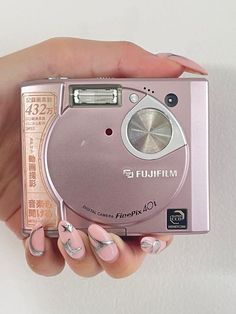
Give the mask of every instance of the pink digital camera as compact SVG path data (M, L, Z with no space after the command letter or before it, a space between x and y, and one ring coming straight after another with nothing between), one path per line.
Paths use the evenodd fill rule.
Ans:
M107 78L85 79L52 78L39 81L25 82L22 87L21 133L22 143L23 193L22 201L23 233L29 234L33 226L40 221L44 226L48 237L58 237L57 225L62 218L70 222L78 229L86 231L89 225L95 222L107 230L122 236L131 236L155 233L168 233L181 234L204 233L209 231L208 135L208 82L204 79L184 78L180 79L158 78Z

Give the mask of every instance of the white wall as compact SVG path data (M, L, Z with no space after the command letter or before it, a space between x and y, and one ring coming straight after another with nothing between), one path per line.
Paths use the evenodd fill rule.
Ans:
M236 247L235 243L236 201L236 134L235 130L236 106L236 2L232 0L200 0L196 1L184 0L173 1L169 0L142 1L138 0L102 1L57 0L45 1L19 1L8 0L0 3L0 56L54 36L77 36L85 38L113 40L125 39L133 41L154 52L173 52L187 56L199 62L209 70L210 89L211 173L211 218L212 230L209 235L176 237L173 245L160 255L148 257L140 271L131 277L121 280L114 280L103 274L90 279L81 279L67 269L59 276L52 278L46 278L35 275L27 268L21 243L6 229L4 225L0 223L0 313L40 314L45 313L86 313L158 313L167 314L171 313L191 314L219 313L231 314L236 313Z

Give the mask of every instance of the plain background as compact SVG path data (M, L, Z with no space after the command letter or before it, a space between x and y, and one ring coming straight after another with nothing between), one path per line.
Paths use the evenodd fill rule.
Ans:
M22 245L6 228L4 224L0 223L0 313L22 313L26 314L57 313L121 313L157 313L236 314L236 252L235 237L236 215L235 203L236 199L236 144L235 136L236 76L236 0L201 0L195 1L183 0L173 1L169 0L141 1L137 0L103 1L57 1L1 1L0 12L0 55L4 55L54 36L70 36L106 40L128 40L133 41L154 53L159 52L172 52L194 59L209 70L210 92L211 209L211 231L208 235L175 237L173 245L158 256L149 256L140 270L129 278L118 280L110 279L105 273L90 279L83 279L76 276L67 268L59 276L51 278L41 277L31 272L26 265Z

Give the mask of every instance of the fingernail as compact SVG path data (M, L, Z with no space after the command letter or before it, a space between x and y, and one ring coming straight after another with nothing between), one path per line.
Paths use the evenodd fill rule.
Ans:
M150 237L145 237L141 239L141 243L140 244L143 251L147 253L154 254L160 253L160 252L166 248L166 242L161 240Z
M64 220L59 223L58 227L59 237L61 241L63 244L65 250L70 257L74 259L81 259L85 254L85 249L83 241L80 235L76 229L74 228L72 224Z
M43 226L41 223L37 223L32 229L29 240L29 247L30 253L34 256L38 256L38 257L43 255L45 248L44 249L45 244L44 231Z
M202 75L207 75L208 73L205 69L195 62L189 59L182 56L170 53L160 53L156 55L159 57L167 58L185 67L186 71L193 73L204 74Z
M119 254L118 248L115 242L112 238L108 232L98 225L94 224L93 224L89 226L88 231L89 238L91 243L94 248L97 255L104 261L109 262L113 262L118 258Z

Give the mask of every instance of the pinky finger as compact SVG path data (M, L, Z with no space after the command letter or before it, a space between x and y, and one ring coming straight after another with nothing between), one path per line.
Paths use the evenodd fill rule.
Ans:
M141 239L140 244L141 249L145 252L151 254L158 254L162 251L168 246L170 245L173 240L173 236L171 235L157 235L159 234L156 235L146 236Z

